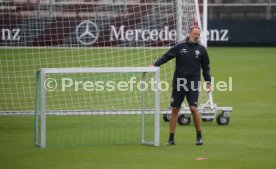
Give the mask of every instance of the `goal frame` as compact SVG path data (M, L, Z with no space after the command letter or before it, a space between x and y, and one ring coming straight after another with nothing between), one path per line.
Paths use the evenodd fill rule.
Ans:
M40 83L40 86L37 86L36 92L36 96L40 95L40 100L36 101L35 111L35 146L42 148L46 148L46 121L47 111L46 94L46 90L44 85L46 78L46 74L64 74L75 73L73 74L80 73L143 73L142 80L144 80L146 73L154 73L154 78L156 82L155 84L154 99L154 136L153 141L146 141L145 139L144 120L145 110L144 103L141 110L142 118L142 124L141 143L147 145L160 146L160 90L158 86L160 82L160 67L108 67L102 68L97 68L42 68L37 71L37 79ZM142 90L142 98L140 99L144 100L144 90ZM37 112L40 111L40 119ZM38 110L38 104L40 105L40 109ZM40 92L38 92L38 87L40 88Z

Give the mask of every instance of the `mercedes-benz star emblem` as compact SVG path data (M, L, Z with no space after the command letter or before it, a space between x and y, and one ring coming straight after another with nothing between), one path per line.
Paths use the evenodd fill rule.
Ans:
M85 45L90 45L94 43L98 38L99 33L97 25L95 23L88 20L86 20L82 22L77 26L76 31L77 40L82 44Z

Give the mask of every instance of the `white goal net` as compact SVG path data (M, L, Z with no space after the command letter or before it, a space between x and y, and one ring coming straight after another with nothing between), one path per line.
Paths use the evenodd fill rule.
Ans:
M197 0L77 0L8 0L0 2L1 6L0 17L0 65L0 115L33 114L35 109L36 89L36 71L42 68L62 68L77 67L82 68L103 67L144 67L151 64L160 57L172 46L185 39L189 28L194 25L202 26L200 19L201 11ZM91 100L91 97L81 92L77 94L73 92L66 96L59 93L51 92L52 98L48 100L49 106L51 102L60 104L54 109L61 110L84 110L93 107L97 109L100 103L100 107L112 110L112 102L102 102L103 96L98 95ZM166 81L170 85L168 90L161 92L160 106L161 110L167 110L171 96L171 83L175 62L171 61L161 68L160 77L162 81ZM116 103L120 103L121 109L127 108L131 103L125 101L133 101L135 95L117 94L111 92L109 98L117 98ZM103 75L94 78L105 77L112 80L119 76ZM146 104L152 104L148 98Z

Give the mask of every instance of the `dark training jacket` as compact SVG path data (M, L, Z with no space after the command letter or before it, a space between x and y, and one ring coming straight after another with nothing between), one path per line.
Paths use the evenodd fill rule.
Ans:
M210 71L209 63L210 65L210 63L208 55L206 48L198 43L189 43L187 38L186 41L181 43L177 44L168 51L160 58L154 63L154 66L160 66L165 63L174 58L176 58L176 64L173 83L175 84L177 78L196 79L200 80L200 71L202 67L202 73L205 81L210 82L211 82Z

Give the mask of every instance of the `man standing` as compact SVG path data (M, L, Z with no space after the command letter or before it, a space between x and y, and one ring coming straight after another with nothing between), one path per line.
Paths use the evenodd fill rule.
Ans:
M202 145L203 143L201 129L201 120L199 112L197 108L199 91L200 79L201 74L200 72L201 68L204 78L207 83L207 89L210 90L211 88L211 81L209 63L209 59L207 51L205 47L199 44L200 33L201 31L199 27L195 26L190 29L188 37L185 42L177 44L173 47L153 64L152 66L160 66L165 63L174 58L176 59L176 65L173 80L173 85L171 105L172 109L170 120L169 134L170 132L169 140L166 145L175 145L174 138L175 130L177 122L179 112L183 101L186 96L187 102L188 100L190 110L192 114L195 127L196 131L196 145Z

